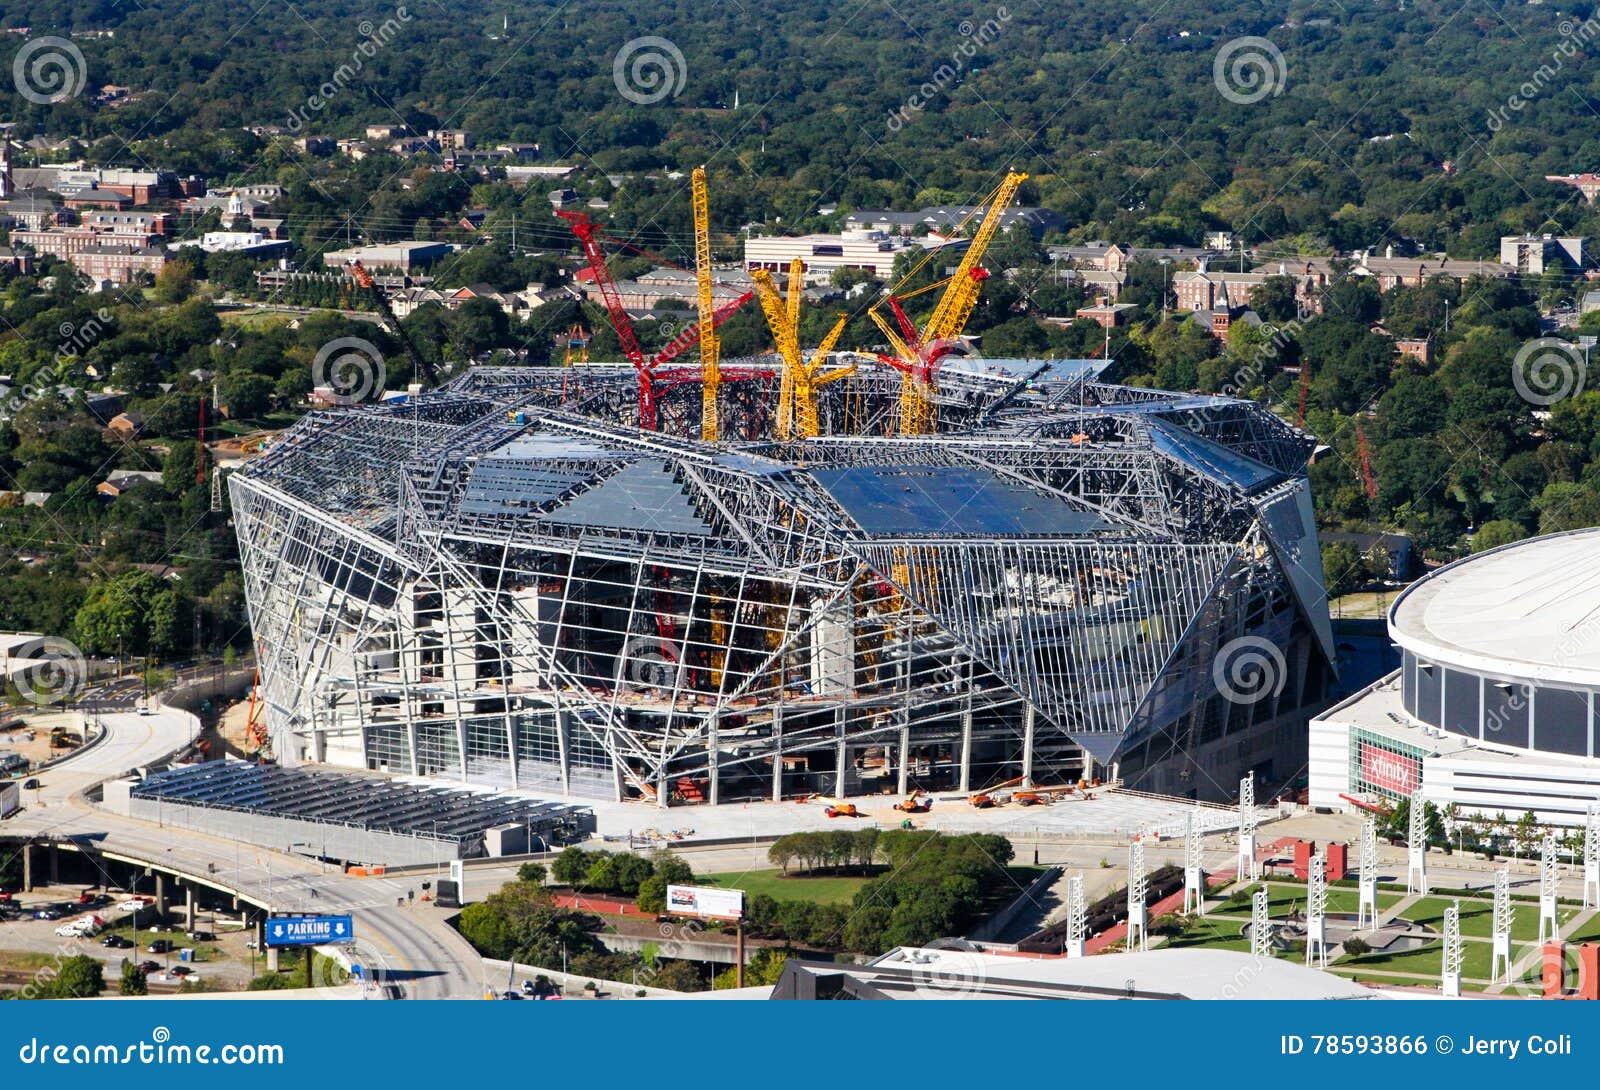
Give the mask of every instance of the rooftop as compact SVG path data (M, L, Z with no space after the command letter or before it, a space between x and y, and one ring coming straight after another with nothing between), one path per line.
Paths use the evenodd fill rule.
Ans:
M1533 680L1600 686L1600 544L1600 529L1586 529L1513 543L1452 563L1413 584L1397 599L1390 612L1389 629L1394 641L1431 659L1471 671L1509 674Z

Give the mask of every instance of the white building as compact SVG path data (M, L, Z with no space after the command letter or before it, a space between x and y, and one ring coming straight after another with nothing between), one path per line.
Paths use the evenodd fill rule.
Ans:
M1416 582L1397 599L1389 614L1389 635L1402 651L1402 668L1312 720L1309 744L1310 803L1339 809L1399 802L1420 786L1427 799L1442 808L1456 802L1463 812L1516 817L1531 809L1542 823L1582 824L1588 806L1600 799L1600 721L1600 589L1592 575L1600 556L1600 529L1588 529L1518 542L1458 561Z
M967 239L948 240L935 237L915 239L874 230L861 229L835 234L811 234L798 236L752 237L745 242L744 266L748 271L763 268L775 273L786 272L795 256L804 260L807 280L824 282L837 269L861 269L881 280L891 279L896 258L903 253L934 249L948 251L953 262L969 243Z

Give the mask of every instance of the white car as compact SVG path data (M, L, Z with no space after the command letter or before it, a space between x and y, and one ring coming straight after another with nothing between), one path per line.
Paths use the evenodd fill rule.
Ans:
M76 919L63 924L55 929L55 935L62 937L91 937L99 931L99 925L92 919Z
M147 907L148 902L138 899L129 899L116 904L116 908L120 911L129 913L141 910Z

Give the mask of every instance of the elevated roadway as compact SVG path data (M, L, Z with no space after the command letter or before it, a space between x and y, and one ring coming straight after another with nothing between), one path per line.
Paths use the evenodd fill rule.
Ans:
M483 994L482 959L431 903L411 899L421 879L415 874L391 878L353 877L314 861L194 832L110 813L90 802L85 792L105 781L158 762L193 741L198 722L188 713L162 707L149 714L109 711L98 716L106 732L101 741L39 774L40 788L25 793L25 809L0 825L0 835L29 837L37 844L30 852L30 867L46 864L48 851L79 851L91 857L143 866L165 884L212 889L267 913L347 913L354 916L357 936L356 959L384 971L394 993L410 998L476 998Z

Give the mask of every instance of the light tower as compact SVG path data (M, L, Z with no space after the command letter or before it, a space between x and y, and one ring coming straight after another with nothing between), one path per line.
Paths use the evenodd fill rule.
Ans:
M1557 919L1557 873L1556 838L1553 831L1547 831L1544 835L1541 846L1540 873L1540 897L1538 941L1540 945L1559 938L1559 925Z
M1263 887L1256 890L1252 898L1251 951L1253 957L1260 959L1272 957L1272 925L1270 919L1268 890Z
M1257 815L1256 811L1254 778L1252 774L1241 778L1239 796L1238 856L1237 877L1255 881L1259 875L1256 853L1256 839Z
M1202 858L1201 815L1196 811L1191 811L1186 817L1185 844L1185 886L1182 912L1204 915L1205 877Z
M1086 956L1087 922L1087 908L1083 874L1077 874L1069 878L1067 903L1068 915L1068 932L1065 953L1072 958L1081 958Z
M1446 908L1444 916L1444 940L1442 983L1442 992L1445 997L1455 998L1460 996L1463 947L1460 923L1460 908L1457 900Z
M1130 845L1129 856L1128 909L1127 932L1125 942L1126 949L1133 950L1136 931L1140 950L1148 950L1147 913L1146 899L1147 893L1147 877L1145 871L1145 853L1143 840L1136 840Z
M1377 827L1375 819L1368 817L1363 824L1358 861L1358 910L1357 929L1375 929L1378 924L1377 872L1378 861L1377 844Z
M1428 891L1426 871L1427 843L1426 803L1420 788L1410 795L1409 810L1407 889L1408 895L1426 895Z
M1600 906L1600 812L1593 804L1587 810L1584 834L1583 857L1583 907L1590 908Z
M1327 963L1326 917L1328 897L1325 853L1319 851L1310 858L1307 891L1306 950L1306 964L1325 968Z
M1511 951L1512 908L1510 893L1510 877L1508 868L1501 868L1496 874L1493 903L1491 982L1498 981L1500 969L1503 962L1506 983L1510 983L1512 966Z

